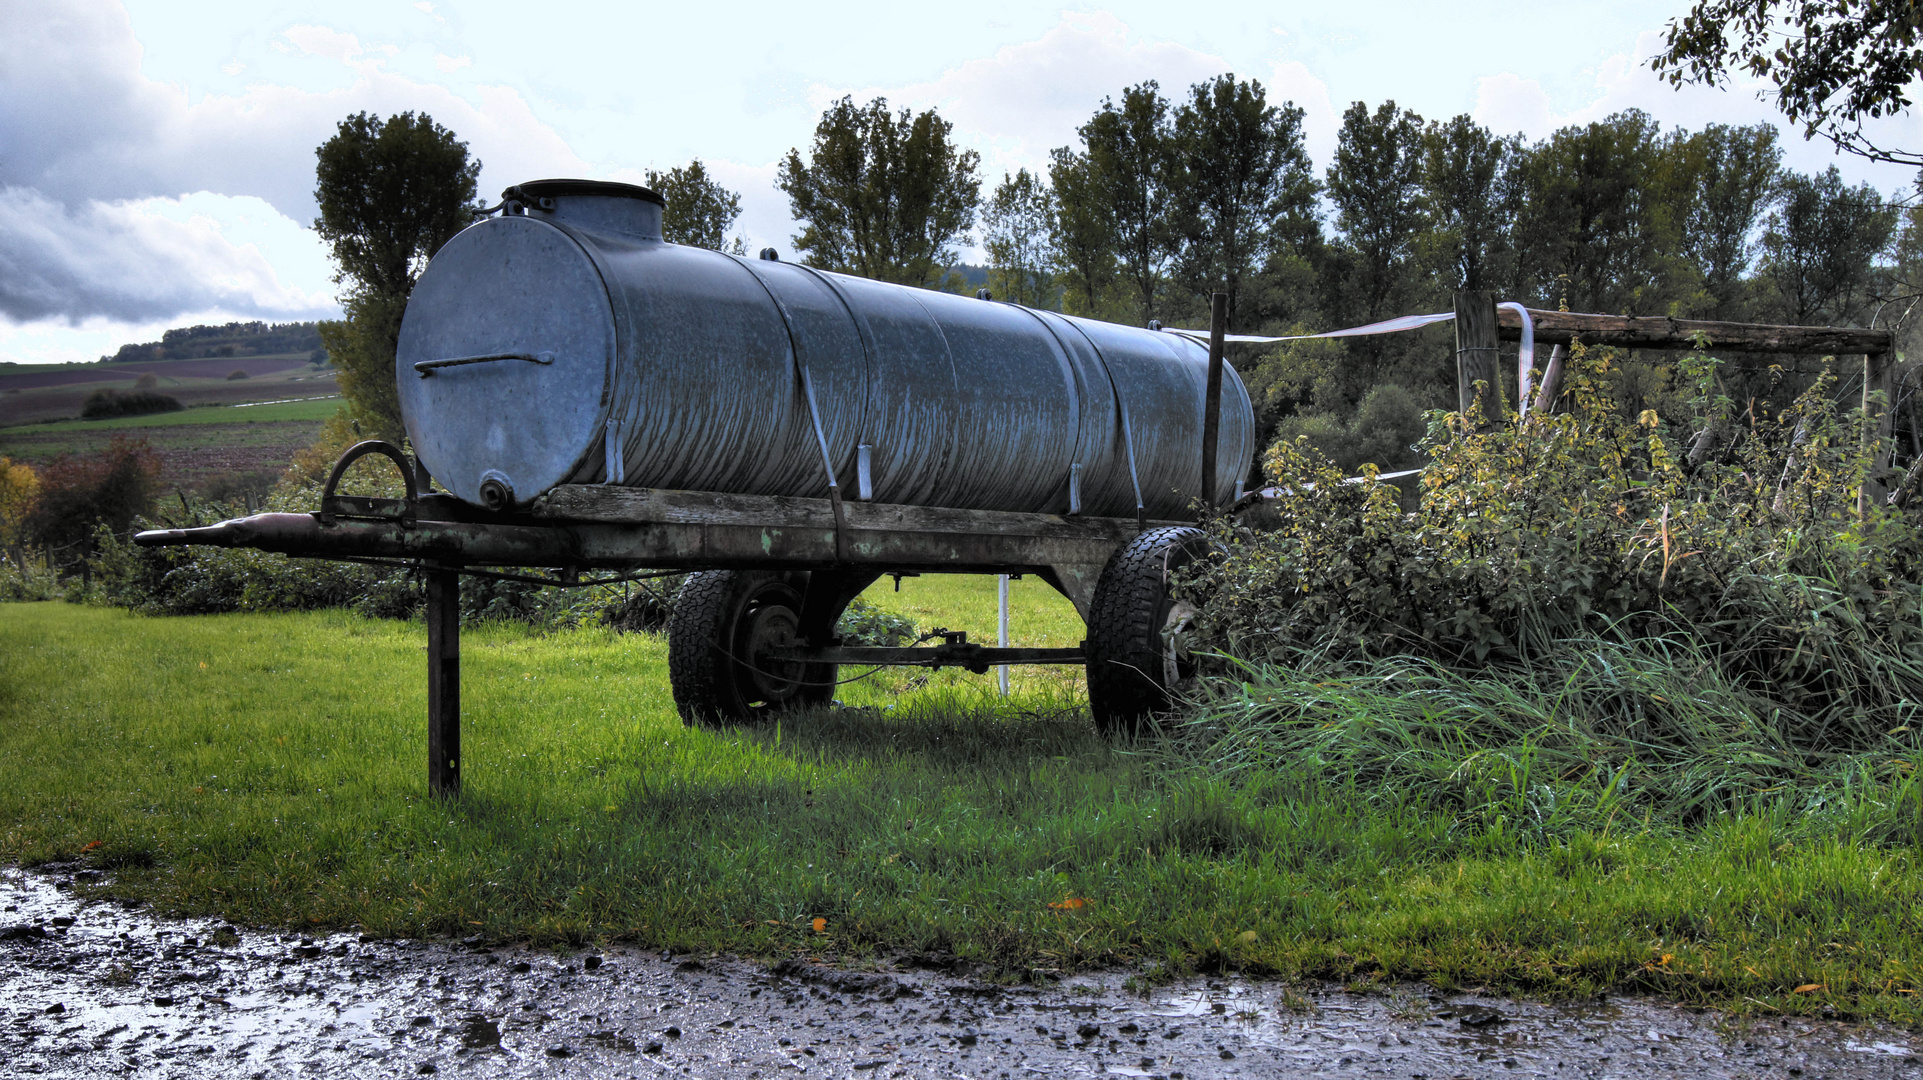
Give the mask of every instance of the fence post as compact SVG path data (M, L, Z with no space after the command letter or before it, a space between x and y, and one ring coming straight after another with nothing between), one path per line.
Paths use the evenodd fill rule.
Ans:
M1216 479L1221 392L1224 358L1224 341L1228 318L1228 293L1216 292L1212 294L1210 333L1202 442L1202 464L1200 498L1205 509L1215 506Z
M426 572L426 617L428 637L428 748L429 785L432 795L450 797L460 794L460 752L459 575L455 570L433 565Z
M1867 419L1865 437L1876 439L1877 451L1871 462L1870 474L1859 494L1859 515L1865 512L1870 501L1882 499L1887 488L1882 478L1890 463L1890 449L1886 444L1893 434L1893 418L1894 397L1889 353L1870 353L1864 355L1864 374L1861 405ZM1882 405L1876 405L1872 396L1879 392L1883 395Z
M1454 296L1456 351L1460 411L1466 414L1477 404L1477 382L1486 385L1486 396L1481 403L1481 420L1477 431L1491 430L1501 421L1503 413L1502 387L1498 365L1498 323L1493 292L1480 290L1458 290Z

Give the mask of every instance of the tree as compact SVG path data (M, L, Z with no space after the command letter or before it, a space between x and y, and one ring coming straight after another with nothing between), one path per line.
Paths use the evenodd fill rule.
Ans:
M1512 242L1511 226L1518 209L1513 172L1518 146L1517 138L1500 138L1462 114L1445 123L1431 123L1423 134L1421 190L1428 217L1428 230L1423 239L1426 261L1442 273L1442 279L1450 289L1489 289L1508 284L1505 273Z
M1117 236L1112 217L1107 212L1093 164L1086 153L1077 153L1065 147L1052 150L1049 176L1054 205L1052 241L1063 278L1065 307L1084 315L1095 315L1099 312L1100 297L1117 278Z
M96 528L103 525L118 535L128 532L137 516L153 512L160 468L159 456L145 440L116 436L97 457L78 457L62 454L40 471L38 489L24 517L21 530L26 540L38 546L58 565L73 565L93 553Z
M1663 202L1677 214L1676 229L1679 250L1699 272L1706 299L1692 314L1715 319L1740 318L1747 289L1745 280L1756 253L1756 235L1764 211L1777 195L1781 156L1774 127L1765 123L1741 127L1713 123L1699 132L1672 137L1662 154L1668 179Z
M1806 137L1824 135L1840 150L1879 161L1923 166L1923 152L1875 145L1862 131L1863 120L1897 115L1910 107L1909 88L1923 68L1923 19L1915 0L1699 0L1688 14L1666 26L1663 51L1650 61L1651 68L1674 84L1693 83L1722 86L1735 68L1772 82L1777 106L1790 121L1803 125Z
M1646 305L1650 298L1662 295L1660 248L1650 189L1658 146L1658 125L1647 114L1631 109L1590 124L1563 128L1523 154L1518 164L1522 210L1516 227L1518 258L1537 275L1531 286L1538 302L1552 305L1564 295L1574 311L1626 312Z
M1077 131L1084 143L1090 180L1087 193L1097 201L1085 211L1107 216L1112 233L1121 276L1135 293L1137 317L1144 323L1155 317L1171 249L1171 236L1164 215L1171 132L1167 101L1159 94L1159 85L1153 79L1124 90L1121 105L1107 98L1094 117Z
M1316 185L1301 130L1304 110L1291 104L1271 106L1260 83L1226 74L1191 87L1189 99L1175 113L1169 157L1167 202L1177 248L1176 275L1191 296L1201 303L1214 291L1227 292L1232 319L1245 299L1248 285L1272 251L1297 246L1308 233L1320 233L1315 214Z
M1416 240L1427 216L1422 197L1424 153L1422 118L1387 101L1372 113L1358 100L1345 112L1333 164L1328 171L1328 193L1337 210L1336 224L1350 262L1343 280L1346 305L1341 317L1372 322L1401 307L1413 275Z
M812 266L923 287L939 284L957 256L957 242L973 225L979 200L978 153L957 148L950 139L951 125L931 109L917 115L907 108L893 114L882 97L858 107L846 96L822 114L808 160L793 149L779 167L778 185L789 197L794 218L805 225L792 242Z
M1006 175L985 206L983 246L989 257L988 283L993 296L1036 307L1046 302L1054 290L1052 278L1054 201L1049 186L1023 168L1011 177Z
M1898 214L1868 183L1850 189L1833 165L1820 176L1786 175L1778 209L1770 215L1762 244L1762 275L1774 287L1778 319L1791 324L1842 325L1859 319L1872 282L1875 260L1890 248Z
M401 317L412 287L432 254L474 219L479 161L470 161L465 145L425 114L401 113L382 121L364 111L341 121L337 134L317 149L316 231L328 243L337 269L334 281L346 287L342 300L346 320L320 324L322 342L340 370L339 380L348 410L374 436L398 442L403 436L394 369Z
M739 195L715 181L697 157L689 165L662 172L646 170L645 185L664 197L666 204L663 214L663 237L667 242L727 251L739 255L746 254L745 241L738 235L730 246L725 235L741 214Z
M0 550L12 551L24 538L23 526L40 488L39 478L34 469L24 462L16 462L0 454Z

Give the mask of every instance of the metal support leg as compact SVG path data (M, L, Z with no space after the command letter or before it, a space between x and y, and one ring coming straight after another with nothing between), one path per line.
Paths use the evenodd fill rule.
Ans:
M430 792L437 796L457 796L460 789L459 575L451 569L433 568L427 572L426 615L428 638L428 756Z

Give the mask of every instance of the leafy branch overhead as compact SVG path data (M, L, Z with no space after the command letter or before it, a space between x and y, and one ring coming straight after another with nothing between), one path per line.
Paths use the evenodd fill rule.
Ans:
M1688 14L1666 27L1663 49L1650 66L1676 86L1692 82L1721 87L1737 69L1771 83L1778 108L1810 136L1823 135L1840 150L1883 162L1923 166L1923 150L1880 146L1862 131L1863 122L1897 115L1911 106L1910 88L1923 73L1923 7L1914 0L1700 0Z

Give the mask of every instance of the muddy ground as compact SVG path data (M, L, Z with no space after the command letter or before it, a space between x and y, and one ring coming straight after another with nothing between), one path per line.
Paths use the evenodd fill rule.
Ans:
M28 872L0 867L0 1076L291 1077L455 1075L465 1077L1012 1077L1100 1075L1184 1078L1251 1076L1548 1077L1923 1077L1910 1033L1807 1020L1733 1020L1641 998L1546 1004L1406 988L1366 994L1227 978L1189 980L1142 995L1124 989L1127 973L1072 977L1048 988L1006 987L927 970L846 971L793 961L770 968L725 957L674 955L615 948L566 954L448 942L370 940L346 933L308 938L199 920L166 920L117 903L77 898L97 876L76 869Z

